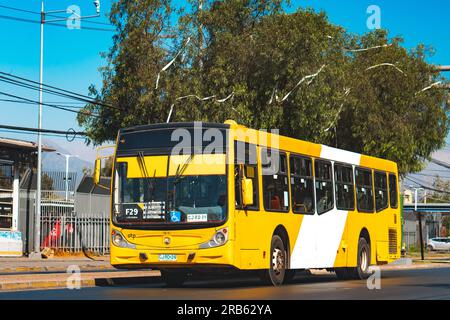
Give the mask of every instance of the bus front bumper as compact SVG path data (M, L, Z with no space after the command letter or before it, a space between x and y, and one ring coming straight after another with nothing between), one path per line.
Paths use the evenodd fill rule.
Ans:
M157 248L152 249L142 248L133 249L117 247L111 244L110 262L114 267L121 268L153 268L157 269L161 268L180 267L219 266L234 266L232 250L232 246L229 241L228 243L219 247L204 249L179 249Z

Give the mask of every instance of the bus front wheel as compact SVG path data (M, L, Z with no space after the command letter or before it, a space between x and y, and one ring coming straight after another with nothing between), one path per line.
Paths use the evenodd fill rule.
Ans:
M261 270L261 276L262 280L266 283L274 286L278 286L282 285L285 279L286 271L286 267L287 257L286 250L284 244L282 240L278 235L273 235L271 243L271 249L270 262L269 269Z

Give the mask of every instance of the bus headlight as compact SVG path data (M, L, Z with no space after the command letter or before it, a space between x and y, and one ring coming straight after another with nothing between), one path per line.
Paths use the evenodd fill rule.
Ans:
M129 248L136 249L136 246L133 244L129 243L119 231L113 229L111 233L111 236L112 242L115 246L123 248Z
M217 230L213 236L212 239L207 242L200 244L199 247L201 249L211 248L221 246L225 244L227 242L228 238L228 228L224 228Z

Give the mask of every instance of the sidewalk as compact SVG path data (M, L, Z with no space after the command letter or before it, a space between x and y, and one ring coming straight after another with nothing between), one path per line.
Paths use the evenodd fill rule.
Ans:
M157 281L160 275L159 271L145 270L117 270L110 265L109 256L96 258L96 260L80 257L72 258L68 257L60 258L56 257L51 259L15 258L0 258L0 291L21 290L52 288L66 288L68 283L73 283L74 274L68 270L68 266L77 266L80 270L80 287L99 286L138 283L145 283Z
M67 257L61 258L57 257L49 259L30 258L24 257L17 258L17 257L0 258L0 274L26 272L65 272L70 265L77 265L82 271L95 270L115 270L109 263L109 256L104 257L96 257L96 260L92 260L88 258L78 257L71 258Z

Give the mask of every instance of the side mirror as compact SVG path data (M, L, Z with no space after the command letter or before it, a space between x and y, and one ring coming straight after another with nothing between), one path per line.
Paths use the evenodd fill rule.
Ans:
M243 206L246 206L253 205L253 186L252 179L247 178L243 178L241 181L242 193L242 200Z
M95 185L98 185L100 183L101 167L101 158L100 160L99 158L95 160L94 171L94 172L93 176Z

